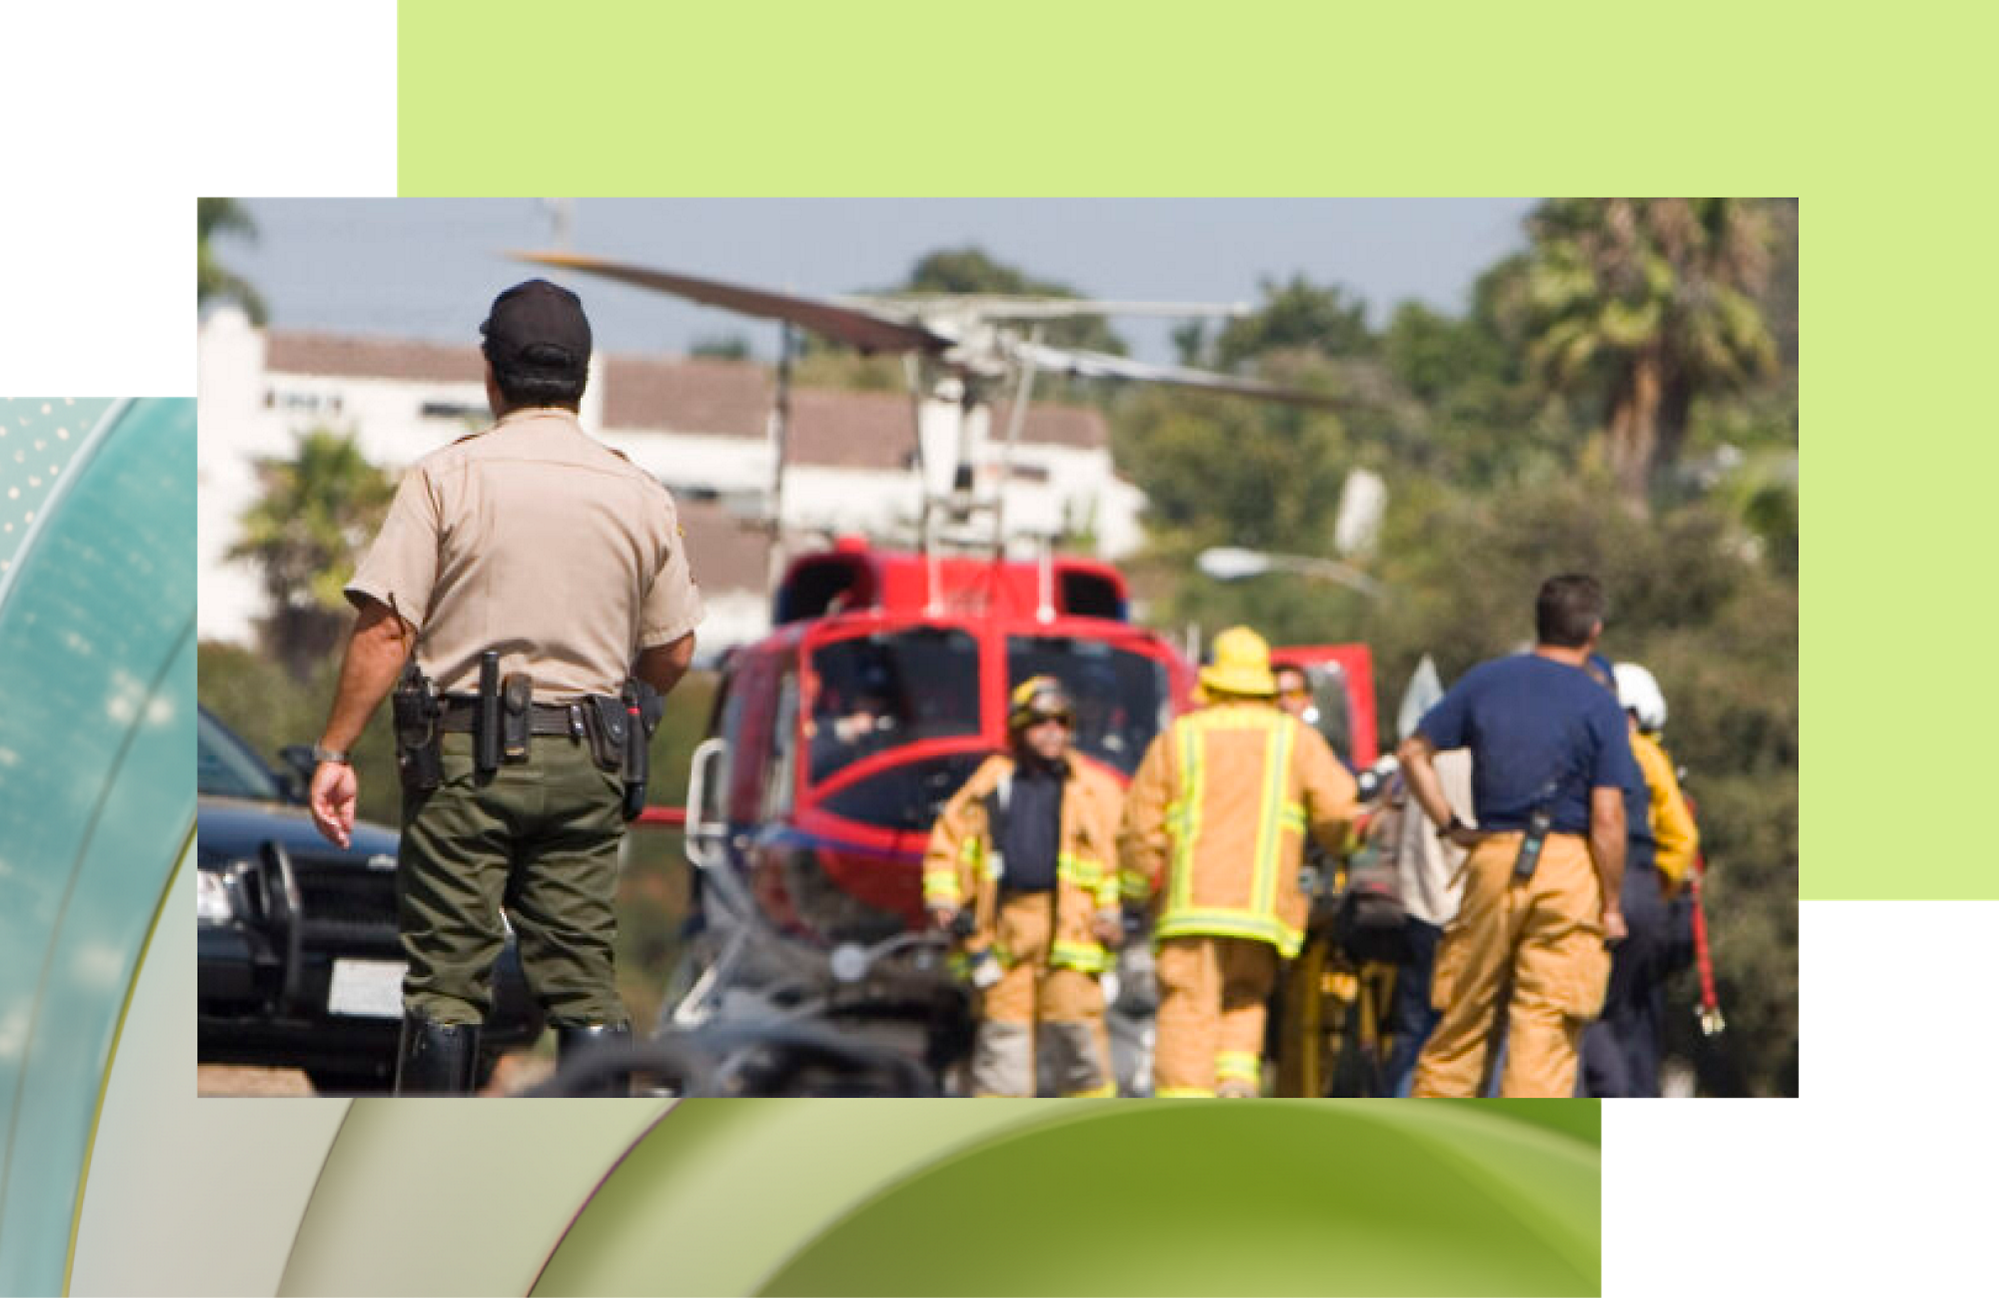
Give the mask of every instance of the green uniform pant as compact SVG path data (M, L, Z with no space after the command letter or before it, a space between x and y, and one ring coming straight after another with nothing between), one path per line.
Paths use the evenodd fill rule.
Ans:
M534 737L529 760L481 777L474 772L470 734L443 735L443 783L428 795L405 794L398 874L401 939L408 967L403 986L404 1009L443 1024L481 1024L490 1008L492 968L504 946L503 905L512 921L527 982L554 1026L619 1025L628 1019L616 992L613 963L618 845L624 832L619 776L596 766L586 744L563 737Z

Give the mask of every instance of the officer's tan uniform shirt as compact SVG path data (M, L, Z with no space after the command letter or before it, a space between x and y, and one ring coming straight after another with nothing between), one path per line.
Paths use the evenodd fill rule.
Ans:
M384 525L345 591L351 602L364 595L393 606L419 629L418 662L444 692L468 694L477 690L479 653L490 647L501 650L501 672L530 672L537 701L564 701L585 694L616 694L639 650L673 642L693 630L703 614L669 492L651 476L588 435L566 409L536 408L511 413L490 428L426 456L405 474Z

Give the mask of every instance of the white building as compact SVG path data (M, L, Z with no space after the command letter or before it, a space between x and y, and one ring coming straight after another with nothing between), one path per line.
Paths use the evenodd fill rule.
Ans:
M253 568L224 558L257 491L255 460L293 455L296 435L319 425L355 433L367 458L395 471L489 420L476 347L253 328L239 311L214 312L200 329L199 631L202 638L246 641L266 601ZM774 475L769 428L776 389L771 370L751 362L598 354L580 414L584 426L665 482L680 504L693 567L710 611L699 638L705 653L756 637L768 629L768 538L759 525ZM921 504L915 420L906 394L797 389L793 391L783 496L783 529L792 546L845 533L906 544ZM1030 407L1015 451L1005 505L1010 534L1091 533L1102 556L1114 559L1138 548L1142 495L1112 469L1107 424L1095 410L1042 403ZM956 432L941 427L940 410L925 408L923 435L934 477ZM977 474L984 489L999 477L995 448ZM993 429L1005 430L1008 408L993 410Z

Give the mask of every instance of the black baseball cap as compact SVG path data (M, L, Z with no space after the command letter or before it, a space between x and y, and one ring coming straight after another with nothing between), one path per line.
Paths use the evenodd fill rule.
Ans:
M480 329L488 359L509 369L551 374L577 374L587 370L592 344L591 330L578 297L572 292L539 277L510 287L497 297Z

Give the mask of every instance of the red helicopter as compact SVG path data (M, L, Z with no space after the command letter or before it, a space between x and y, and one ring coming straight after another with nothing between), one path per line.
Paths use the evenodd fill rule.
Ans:
M987 755L1006 746L1006 699L1017 683L1037 673L1061 678L1077 703L1076 752L1127 781L1155 735L1192 702L1194 667L1170 640L1132 622L1125 577L1107 562L1055 554L1047 537L1030 558L1009 546L999 494L978 495L975 482L1004 481L1036 371L1170 383L1298 403L1333 404L1326 395L1041 344L1039 322L1069 316L1147 311L1186 314L1218 309L1043 299L939 297L810 299L565 253L523 254L523 260L596 275L786 322L773 427L772 533L781 510L791 324L865 350L906 352L919 421L914 450L925 485L914 550L879 549L856 537L792 558L774 584L771 633L726 655L708 737L695 751L684 822L698 915L662 1013L662 1028L779 1016L861 1028L921 1056L941 1075L970 1040L964 995L947 973L942 940L924 924L919 865L936 812ZM1348 764L1362 770L1376 761L1373 685L1365 645L1285 650L1277 658L1308 669L1317 724ZM1143 948L1128 946L1111 1028L1127 1092L1145 1089L1150 1033ZM1011 388L1013 416L996 474L986 447L986 407L1003 385Z
M1047 673L1064 680L1077 704L1076 750L1125 781L1156 734L1193 700L1193 668L1172 642L1127 620L1126 582L1110 564L1058 555L1035 562L884 552L857 540L793 560L776 591L773 634L728 656L707 740L696 750L686 824L689 857L699 867L700 931L667 1012L677 1026L695 1026L717 1016L783 1013L909 1031L901 1044L943 1069L963 1042L963 1003L923 918L920 859L939 808L987 755L1006 746L1006 697L1026 677ZM1365 770L1377 757L1371 666L1365 645L1279 650L1276 659L1306 668L1317 725L1349 764ZM1127 1090L1142 1089L1149 1042L1141 951L1139 968L1121 970L1135 997L1113 996L1113 1038Z

